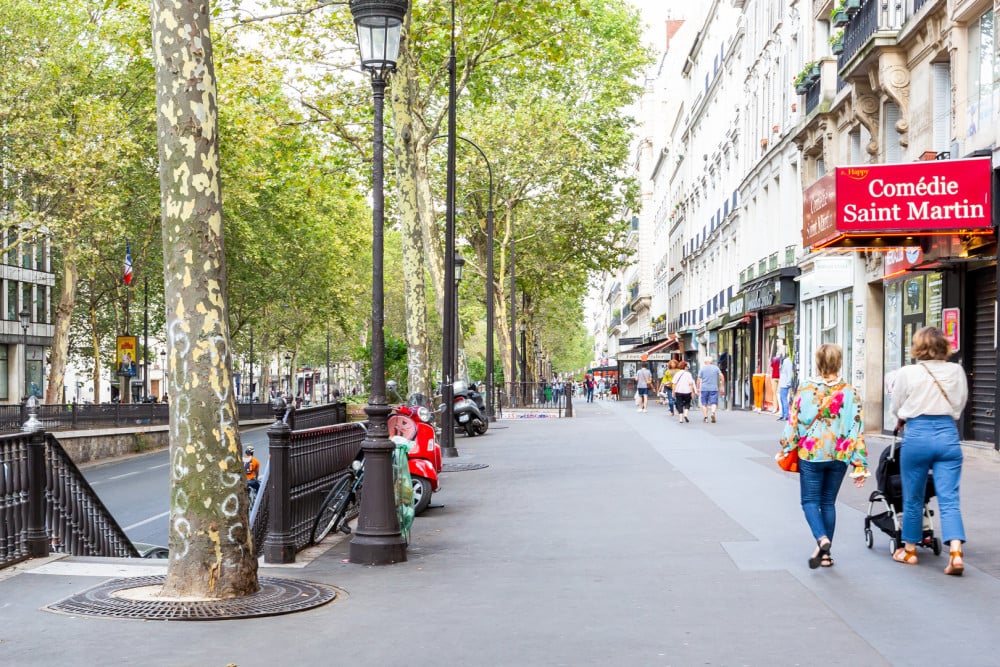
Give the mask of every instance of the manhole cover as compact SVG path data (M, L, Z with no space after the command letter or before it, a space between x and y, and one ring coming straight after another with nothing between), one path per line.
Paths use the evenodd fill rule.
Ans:
M260 591L249 596L219 600L196 600L190 601L160 600L137 589L161 587L166 578L165 574L112 580L48 606L47 610L75 615L154 620L221 620L279 615L307 610L327 603L336 598L337 590L329 586L307 582L264 577L259 578Z
M455 472L475 470L487 468L489 464L477 463L444 463L441 472Z

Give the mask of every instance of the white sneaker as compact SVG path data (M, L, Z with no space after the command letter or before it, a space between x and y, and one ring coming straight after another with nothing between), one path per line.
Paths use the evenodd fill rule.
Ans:
M647 412L647 410L648 409L644 408L642 410L643 413Z
M642 412L642 408L640 407L641 408L637 408L637 412Z

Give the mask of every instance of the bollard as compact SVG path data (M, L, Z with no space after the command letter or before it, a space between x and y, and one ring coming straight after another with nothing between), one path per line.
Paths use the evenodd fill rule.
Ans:
M29 416L22 427L22 431L28 433L27 462L29 502L25 540L28 552L31 557L43 557L49 555L49 539L45 529L46 487L45 448L45 437L44 426L37 418L37 400L33 395L24 404Z
M287 406L283 397L273 399L271 404L276 420L268 430L270 468L267 481L268 487L269 510L267 534L262 547L266 563L295 563L295 546L291 531L290 478L290 442L291 428L283 420Z
M573 409L572 400L573 386L572 382L566 382L563 386L563 392L566 401L565 414L566 417L573 417Z

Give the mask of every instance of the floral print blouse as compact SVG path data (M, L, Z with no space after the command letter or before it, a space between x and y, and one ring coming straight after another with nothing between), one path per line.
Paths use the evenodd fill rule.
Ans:
M856 390L841 379L831 382L815 376L803 385L793 402L788 420L781 441L782 453L789 452L798 447L799 459L811 461L844 461L855 467L855 473L867 474L868 465L863 433L862 407Z

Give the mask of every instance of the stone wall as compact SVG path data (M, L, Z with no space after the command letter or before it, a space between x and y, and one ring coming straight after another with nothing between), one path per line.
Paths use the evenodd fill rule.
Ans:
M169 441L168 426L150 426L143 430L129 429L108 429L81 431L54 432L55 436L75 463L80 464L168 447Z

